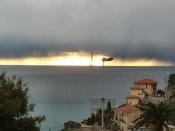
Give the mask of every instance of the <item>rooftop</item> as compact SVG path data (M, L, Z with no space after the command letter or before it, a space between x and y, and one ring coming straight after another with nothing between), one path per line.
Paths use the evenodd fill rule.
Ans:
M139 109L132 105L124 105L124 106L116 108L113 109L115 113L123 113L128 115L129 114L139 110Z
M136 79L135 84L156 84L157 82L151 79L146 78L142 80L137 80Z

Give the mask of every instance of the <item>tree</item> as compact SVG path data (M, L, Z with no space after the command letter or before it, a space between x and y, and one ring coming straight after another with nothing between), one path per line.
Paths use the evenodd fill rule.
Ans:
M165 91L161 90L157 90L157 95L163 97L165 96Z
M104 116L104 120L105 126L108 130L109 129L111 128L113 123L112 118L113 120L114 112L113 113L111 103L109 100L107 103L106 111L105 109Z
M81 124L77 122L73 121L68 121L64 123L64 129L61 130L64 131L68 131L70 129L77 129L81 127Z
M113 120L114 113L112 109L111 102L109 101L108 100L107 105L104 111L104 124L105 128L109 129L111 128L113 123L112 118ZM91 115L88 119L84 121L85 124L90 125L98 124L100 127L102 123L102 110L100 109L96 109L97 114L96 112L95 114L92 113Z
M140 110L143 112L142 115L135 121L139 121L138 122L135 127L136 129L142 126L149 127L153 128L154 131L163 131L163 127L168 128L167 125L167 124L171 123L175 123L175 106L169 102L166 101L166 102L152 103L151 102L145 103L139 106Z
M109 101L107 102L107 106L106 110L107 112L111 112L112 110L111 102Z
M32 112L34 109L34 104L29 104L28 99L27 92L28 94L28 88L26 88L26 86L20 78L16 78L16 76L14 76L11 78L7 77L6 74L7 73L4 73L0 74L0 127L1 131L39 131L40 129L40 123L46 118L43 116L33 116L29 115L29 112Z
M168 84L168 88L174 88L175 90L175 74L171 74L169 75Z
M95 113L94 115L92 112L91 117L87 118L87 125L94 125L96 121L96 118Z

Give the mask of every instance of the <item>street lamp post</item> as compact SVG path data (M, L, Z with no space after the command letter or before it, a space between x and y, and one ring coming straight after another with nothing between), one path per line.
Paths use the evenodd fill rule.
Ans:
M102 118L102 125L101 123L102 130L104 127L104 109L105 97L103 96L104 94L104 85L103 83L102 91L101 104L101 109L102 115L101 113L102 117L101 120ZM108 57L110 58L102 58L102 62L103 66L102 69L103 67L103 73L104 71L105 62L106 62L114 60L113 59L113 57Z

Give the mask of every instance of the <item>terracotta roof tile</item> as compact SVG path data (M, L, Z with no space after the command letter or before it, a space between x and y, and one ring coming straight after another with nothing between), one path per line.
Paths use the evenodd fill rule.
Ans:
M132 105L127 105L117 108L113 109L114 112L119 113L129 114L139 110L139 109Z
M146 78L146 79L135 81L135 84L156 84L157 82L153 80Z

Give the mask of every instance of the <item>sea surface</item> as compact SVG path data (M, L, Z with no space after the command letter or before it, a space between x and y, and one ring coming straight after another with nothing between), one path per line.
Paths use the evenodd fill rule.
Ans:
M62 128L65 121L72 120L80 122L81 121L89 116L92 109L98 107L100 107L98 99L102 96L111 100L113 107L117 106L123 103L125 98L129 95L130 88L135 80L139 80L145 78L155 79L158 83L158 88L162 89L166 87L169 74L175 73L175 67L103 67L68 67L46 66L0 66L0 72L6 71L8 76L16 75L17 77L21 77L26 84L27 84L29 89L29 94L28 92L30 102L36 104L35 110L31 115L45 115L47 119L43 123L41 127L41 131L58 131Z

